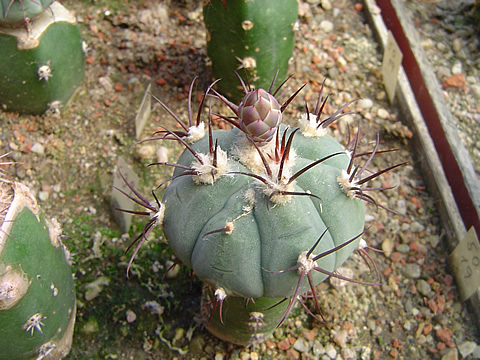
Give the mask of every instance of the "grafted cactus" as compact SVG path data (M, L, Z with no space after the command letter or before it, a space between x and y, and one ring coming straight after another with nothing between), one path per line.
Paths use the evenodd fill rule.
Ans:
M209 0L203 8L204 21L208 32L207 39L207 47L208 55L212 61L213 77L223 79L219 84L220 91L232 101L239 102L243 96L242 88L232 70L244 69L252 85L258 88L267 88L275 71L280 68L279 78L283 80L287 74L289 61L292 56L294 45L294 26L297 20L298 4L297 0Z
M364 201L376 203L366 192L373 189L364 187L367 182L398 165L364 176L367 166L378 151L378 138L373 151L358 154L359 134L355 137L346 149L327 133L327 126L342 116L346 105L329 117L322 119L322 111L325 104L321 93L313 114L308 111L296 120L298 127L292 128L280 123L281 115L298 91L281 106L273 100L277 92L261 90L252 90L242 83L246 95L238 107L210 87L204 97L210 92L230 107L237 119L224 115L218 115L235 126L232 130L212 130L210 114L208 126L208 136L189 142L189 128L199 127L203 100L200 105L196 125L190 117L188 126L182 124L186 132L176 132L164 129L145 141L164 139L176 140L186 147L176 163L156 163L156 165L173 166L175 170L161 202L150 203L137 192L138 202L150 211L138 213L151 216L144 232L137 239L139 247L153 226L163 224L163 229L169 244L180 261L191 269L207 285L202 302L202 312L208 329L221 339L244 345L260 341L286 318L296 301L311 292L320 311L314 287L330 276L346 279L334 273L356 248L365 256L366 243L363 239L365 214ZM260 111L244 111L245 104L260 107ZM249 122L252 117L257 124L253 128L243 126L241 122ZM179 119L158 99L156 100L180 123ZM259 98L269 99L268 103L258 104ZM273 136L267 135L266 129L273 129ZM364 163L360 166L354 164L359 161Z
M40 210L28 188L18 183L0 180L0 335L0 358L20 360L27 359L61 359L67 355L71 346L76 311L73 279L67 259L68 255L60 240L60 230L58 224L48 221Z
M84 79L84 56L80 32L76 24L75 16L58 3L50 1L28 0L1 0L0 37L1 54L0 59L0 105L3 110L34 114L40 114L48 110L56 111L65 106Z

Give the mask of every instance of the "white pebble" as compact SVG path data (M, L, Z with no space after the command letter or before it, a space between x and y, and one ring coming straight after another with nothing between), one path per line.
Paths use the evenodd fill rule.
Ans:
M391 237L387 237L382 243L382 249L384 253L387 258L392 254L394 246L394 243Z
M385 109L383 108L379 108L377 112L377 116L381 118L382 119L387 119L389 116L389 112Z
M333 277L330 277L330 282L333 287L337 289L339 289L347 285L347 281L331 276ZM353 272L354 271L349 268L345 267L339 267L336 272L338 274L348 278L353 278Z
M44 154L44 146L37 142L33 144L31 148L31 152L41 155L42 154Z
M325 351L327 355L330 359L335 359L337 355L337 352L334 346L330 343L326 345L325 350Z
M326 11L328 11L332 9L332 5L330 1L331 0L321 0L321 7Z
M142 160L147 160L152 159L155 155L156 150L154 145L148 144L139 147L136 152L137 156Z
M463 71L462 67L462 63L460 61L456 61L453 65L451 71L453 75L457 75L462 73Z
M46 191L39 191L38 196L39 200L42 201L46 201L49 197L49 193Z
M475 342L471 341L466 341L461 344L457 346L458 349L463 358L467 358L466 357L474 352L477 346L477 345Z
M136 315L132 310L127 310L126 315L126 319L128 323L131 323L135 321L137 316Z
M164 146L160 146L157 150L156 153L157 162L168 162L168 157L169 149Z
M336 344L342 348L346 345L348 337L347 331L343 329L341 329L333 333L333 340L334 340Z
M113 83L111 79L109 77L105 76L104 77L100 77L98 80L100 84L105 90L107 92L113 92Z
M293 346L295 350L300 351L298 352L304 353L309 351L311 347L306 339L302 338L298 338L294 344Z
M373 100L372 100L368 98L366 98L359 100L356 104L356 106L362 109L368 109L372 107L374 103Z
M327 33L331 32L333 30L334 26L334 24L330 21L326 20L322 20L320 24L320 29Z

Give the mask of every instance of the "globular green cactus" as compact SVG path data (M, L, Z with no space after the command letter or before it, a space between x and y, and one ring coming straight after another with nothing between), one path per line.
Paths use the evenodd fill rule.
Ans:
M0 358L12 360L35 359L61 359L67 355L71 346L76 311L74 285L68 259L69 255L60 241L60 230L58 224L47 220L40 210L32 194L25 185L0 179L0 335Z
M36 1L28 0L0 0L0 24L20 24L24 25L26 21L30 21L35 18L46 10L55 0L34 0Z
M238 103L243 98L243 91L232 69L245 69L251 85L257 88L268 88L272 77L276 70L280 68L279 79L285 79L288 71L288 62L292 56L294 45L294 26L297 20L298 6L297 0L212 0L207 2L203 9L204 21L208 32L207 39L207 53L212 62L213 77L222 79L218 86L221 93L233 101Z
M74 15L58 3L54 3L47 7L51 2L32 0L2 0L3 18L0 19L0 46L2 54L0 58L0 105L2 110L34 114L40 114L48 110L57 111L66 105L76 90L83 83L85 63L81 37ZM18 18L24 19L19 22Z
M208 286L201 304L207 328L221 339L244 345L260 341L286 318L296 301L310 291L319 309L315 287L329 276L344 278L334 273L356 248L365 256L364 225L365 217L364 202L376 203L367 193L371 188L364 186L368 181L399 165L365 175L367 166L378 151L378 138L373 151L358 153L360 135L355 136L346 149L329 134L327 128L332 122L344 115L345 105L331 116L321 119L325 102L321 93L313 114L309 112L290 122L299 125L293 129L281 123L284 111L298 91L281 106L275 98L277 91L254 90L242 83L246 95L238 107L210 87L204 97L211 93L230 107L236 118L218 115L235 126L232 130L212 130L210 116L207 131L201 132L205 127L199 119L204 101L200 105L196 124L191 117L187 126L160 101L156 99L183 127L183 131L172 131L165 128L146 141L165 139L175 140L187 147L176 163L154 163L158 165L173 166L175 170L161 202L150 203L137 192L135 201L149 211L137 213L150 216L150 220L138 238L137 250L153 227L161 224L169 244L180 261L190 268ZM354 163L363 160L361 167Z

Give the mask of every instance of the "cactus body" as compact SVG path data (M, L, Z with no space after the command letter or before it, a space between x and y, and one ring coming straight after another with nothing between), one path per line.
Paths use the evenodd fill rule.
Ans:
M45 11L29 25L28 31L23 25L16 28L0 28L0 46L2 53L0 60L0 104L4 110L25 113L40 114L50 109L57 110L65 106L84 79L84 56L81 36L74 17L71 13L58 3L53 3L49 9Z
M343 153L311 169L297 179L294 190L303 193L307 191L318 196L321 200L305 196L292 196L285 204L269 205L268 197L253 178L240 174L227 175L217 179L213 185L198 184L189 176L178 177L167 188L163 200L165 206L164 231L175 254L205 282L215 288L224 288L226 293L248 298L271 297L275 298L292 296L298 281L298 276L295 272L283 273L274 273L294 266L300 253L310 249L324 230L328 227L328 232L319 244L315 252L322 253L360 234L364 226L364 205L360 200L348 198L336 180L349 163L349 157ZM316 138L296 134L292 146L297 154L292 172L296 171L318 159L344 149L341 145L328 135ZM221 149L228 153L231 171L244 172L259 171L237 161L239 141L245 135L237 129L229 131L213 130L213 136ZM322 259L321 268L331 272L341 265L357 245L353 243ZM191 146L198 153L208 153L208 139L205 137ZM177 163L189 167L195 159L190 152L184 151ZM235 228L230 234L218 233L205 236L209 232L224 228L227 222L232 222ZM324 280L326 276L320 273L313 276L317 284ZM176 176L184 170L176 169ZM309 285L304 284L304 293ZM282 125L280 132L286 131Z
M202 300L202 312L205 318L210 320L206 324L207 329L213 334L222 340L241 345L252 345L260 343L264 341L266 336L275 330L278 325L278 321L282 316L288 304L285 300L282 304L282 298L271 298L263 297L247 302L243 297L227 297L223 303L221 311L215 311L214 307L217 301L212 291L205 286L203 293Z
M398 164L376 171L367 168L378 152L379 136L371 151L359 151L360 131L347 145L348 151L328 133L326 127L349 112L343 111L352 101L322 120L324 104L322 86L314 112L301 115L293 129L278 122L286 117L284 110L298 92L294 93L280 108L273 95L263 90L248 90L244 83L245 97L238 106L213 89L215 81L207 90L200 104L195 125L191 111L191 95L188 104L188 126L160 100L155 99L179 124L182 130L173 131L163 127L146 141L170 139L180 142L185 148L176 163L162 162L151 164L175 167L173 175L163 183L171 182L164 193L162 201L149 202L124 179L137 198L122 193L147 210L133 213L150 217L142 232L133 242L138 242L130 262L154 227L162 225L167 241L180 261L189 267L206 285L202 300L202 313L207 329L220 338L241 345L259 343L285 320L295 303L308 294L312 295L320 313L315 287L329 276L364 284L374 284L343 277L335 272L357 248L365 261L373 261L365 249L369 247L363 239L365 215L364 201L384 208L367 192L387 189L366 186L369 181L403 164ZM210 91L235 113L235 117L219 116L236 127L231 130L212 130L212 113L208 118L208 135L192 136L193 130L205 128L200 119L203 105Z
M237 69L241 75L246 70L250 83L257 88L268 89L272 78L279 67L279 79L285 79L288 69L288 62L292 55L294 43L293 27L297 19L298 5L297 0L228 0L224 3L220 0L212 0L203 8L204 20L208 31L207 46L208 55L212 61L213 76L223 80L218 84L220 92L236 103L240 101L243 96L243 91L233 70Z
M73 279L66 256L66 252L59 238L59 228L47 221L39 209L33 197L26 187L20 184L0 182L2 210L6 204L8 211L2 214L0 236L0 338L1 358L14 360L31 359L61 359L70 351L76 310Z
M4 25L23 24L27 18L29 22L30 21L45 11L55 0L0 0L0 25L3 24Z

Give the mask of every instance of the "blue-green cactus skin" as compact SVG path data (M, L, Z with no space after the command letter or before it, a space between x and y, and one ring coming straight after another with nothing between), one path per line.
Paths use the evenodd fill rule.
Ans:
M0 24L24 24L27 20L31 20L39 15L45 11L55 0L34 0L36 1L28 0L0 0Z
M227 294L252 298L268 297L279 298L292 296L299 281L298 271L279 272L296 266L298 257L302 252L310 250L324 230L329 228L313 253L319 254L329 250L361 234L364 228L365 212L363 202L356 198L349 198L338 185L337 178L348 165L350 160L343 147L329 135L318 137L305 137L298 131L294 137L292 148L297 154L291 174L319 159L336 152L342 153L308 170L297 178L294 191L303 193L309 191L320 199L310 196L292 196L290 201L285 204L268 203L268 198L263 192L256 179L242 174L228 174L218 178L212 185L195 183L190 175L175 178L164 193L163 202L165 206L164 231L171 247L180 260L192 269L199 278L214 288L224 288ZM229 154L230 172L252 172L233 156L236 139L243 135L238 129L228 130L213 130L213 136L220 148ZM358 239L343 248L318 260L317 265L330 273L341 266L358 244ZM208 136L191 145L197 153L208 153ZM179 157L178 164L190 167L195 158L188 150ZM248 210L249 203L244 196L248 189L255 189L255 202L253 208ZM234 230L229 234L222 232L204 235L212 231L224 228L227 222L233 222ZM326 275L318 272L312 272L315 285L325 280ZM302 284L301 293L308 291L308 284ZM179 175L184 169L176 168L175 175ZM280 133L286 132L286 127L281 124Z

